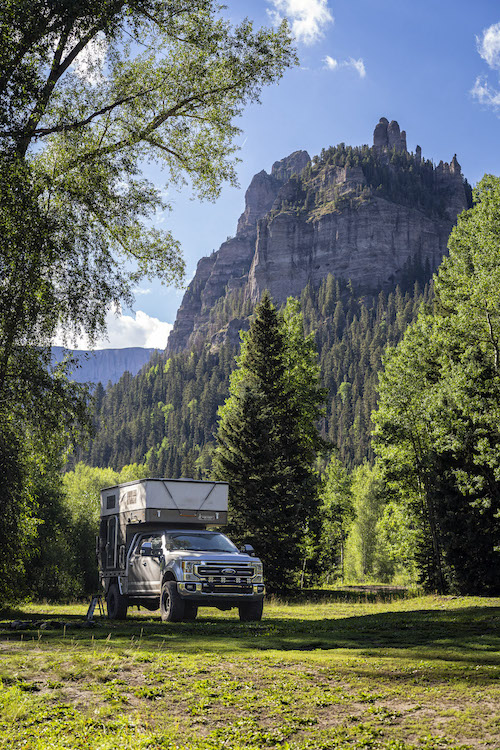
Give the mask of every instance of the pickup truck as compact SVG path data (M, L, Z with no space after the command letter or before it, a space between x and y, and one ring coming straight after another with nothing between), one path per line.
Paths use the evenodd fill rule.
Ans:
M129 606L137 605L153 610L160 609L162 621L195 620L200 605L226 610L237 607L241 621L261 620L265 590L262 564L249 544L239 549L219 530L207 526L226 523L227 515L227 485L223 483L197 482L188 480L149 479L105 489L101 494L101 522L98 550L101 583L105 591L108 615L112 620L125 618Z

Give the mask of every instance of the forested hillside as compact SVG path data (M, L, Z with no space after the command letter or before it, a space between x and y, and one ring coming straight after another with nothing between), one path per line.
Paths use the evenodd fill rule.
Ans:
M218 346L202 345L191 351L170 356L159 354L135 378L126 373L117 384L104 391L100 385L95 394L96 404L95 421L97 433L87 452L78 454L77 458L96 466L111 466L117 469L126 464L146 460L152 475L201 477L210 473L211 461L218 408L227 397L229 376L234 366L238 347L226 340ZM363 296L355 292L350 284L336 280L330 274L317 289L308 284L300 297L306 332L314 332L319 355L322 381L328 393L326 414L322 427L323 434L338 446L340 458L349 468L373 457L370 442L371 423L370 414L376 404L376 383L384 346L399 343L409 322L413 321L421 304L429 295L428 285L422 290L417 280L412 290L403 293L399 287L388 294L381 292L377 297ZM233 319L241 320L244 328L250 310L237 293L226 296L213 310L212 316L220 330ZM424 270L412 269L410 274L425 278Z

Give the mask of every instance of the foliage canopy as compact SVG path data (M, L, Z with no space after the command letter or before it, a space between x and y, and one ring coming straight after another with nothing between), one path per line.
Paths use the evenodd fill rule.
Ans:
M224 181L235 182L235 139L239 132L235 120L247 103L257 100L262 87L279 79L286 67L296 61L286 23L276 31L254 28L248 19L233 28L222 16L222 6L214 0L105 0L97 3L86 0L9 0L0 9L0 431L10 439L0 445L0 456L9 498L0 511L0 521L10 528L17 523L18 532L0 552L0 579L13 550L21 551L20 530L33 527L38 502L42 517L44 502L56 502L61 490L40 481L46 465L60 467L61 453L87 425L87 393L64 378L64 366L52 368L49 345L58 327L69 338L85 332L91 344L105 329L106 314L110 307L132 302L132 288L143 278L157 277L168 283L182 280L183 262L178 244L169 232L161 232L150 225L155 212L169 209L164 192L140 174L145 164L158 163L166 176L166 188L189 183L197 197L215 199Z

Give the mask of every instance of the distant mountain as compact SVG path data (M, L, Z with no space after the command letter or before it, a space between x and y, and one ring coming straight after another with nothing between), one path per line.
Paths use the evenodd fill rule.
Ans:
M73 351L55 345L52 349L52 358L54 362L61 362L68 353L78 362L71 372L72 380L81 383L101 383L105 386L110 382L114 385L126 371L135 376L150 359L153 353L159 350L134 347L119 349L107 349L92 351L77 350Z

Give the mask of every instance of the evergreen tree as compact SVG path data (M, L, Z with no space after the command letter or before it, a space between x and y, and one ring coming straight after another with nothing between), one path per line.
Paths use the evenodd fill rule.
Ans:
M298 328L300 318L296 306L290 306L284 317L279 314L266 293L257 307L249 332L244 336L237 368L231 376L230 395L220 412L220 418L214 462L216 477L230 482L230 533L238 541L251 541L265 563L267 584L272 590L290 588L296 584L307 525L317 512L318 479L313 467L315 456L324 445L314 425L321 414L323 393L318 383L317 367L313 360L311 343L300 338Z

